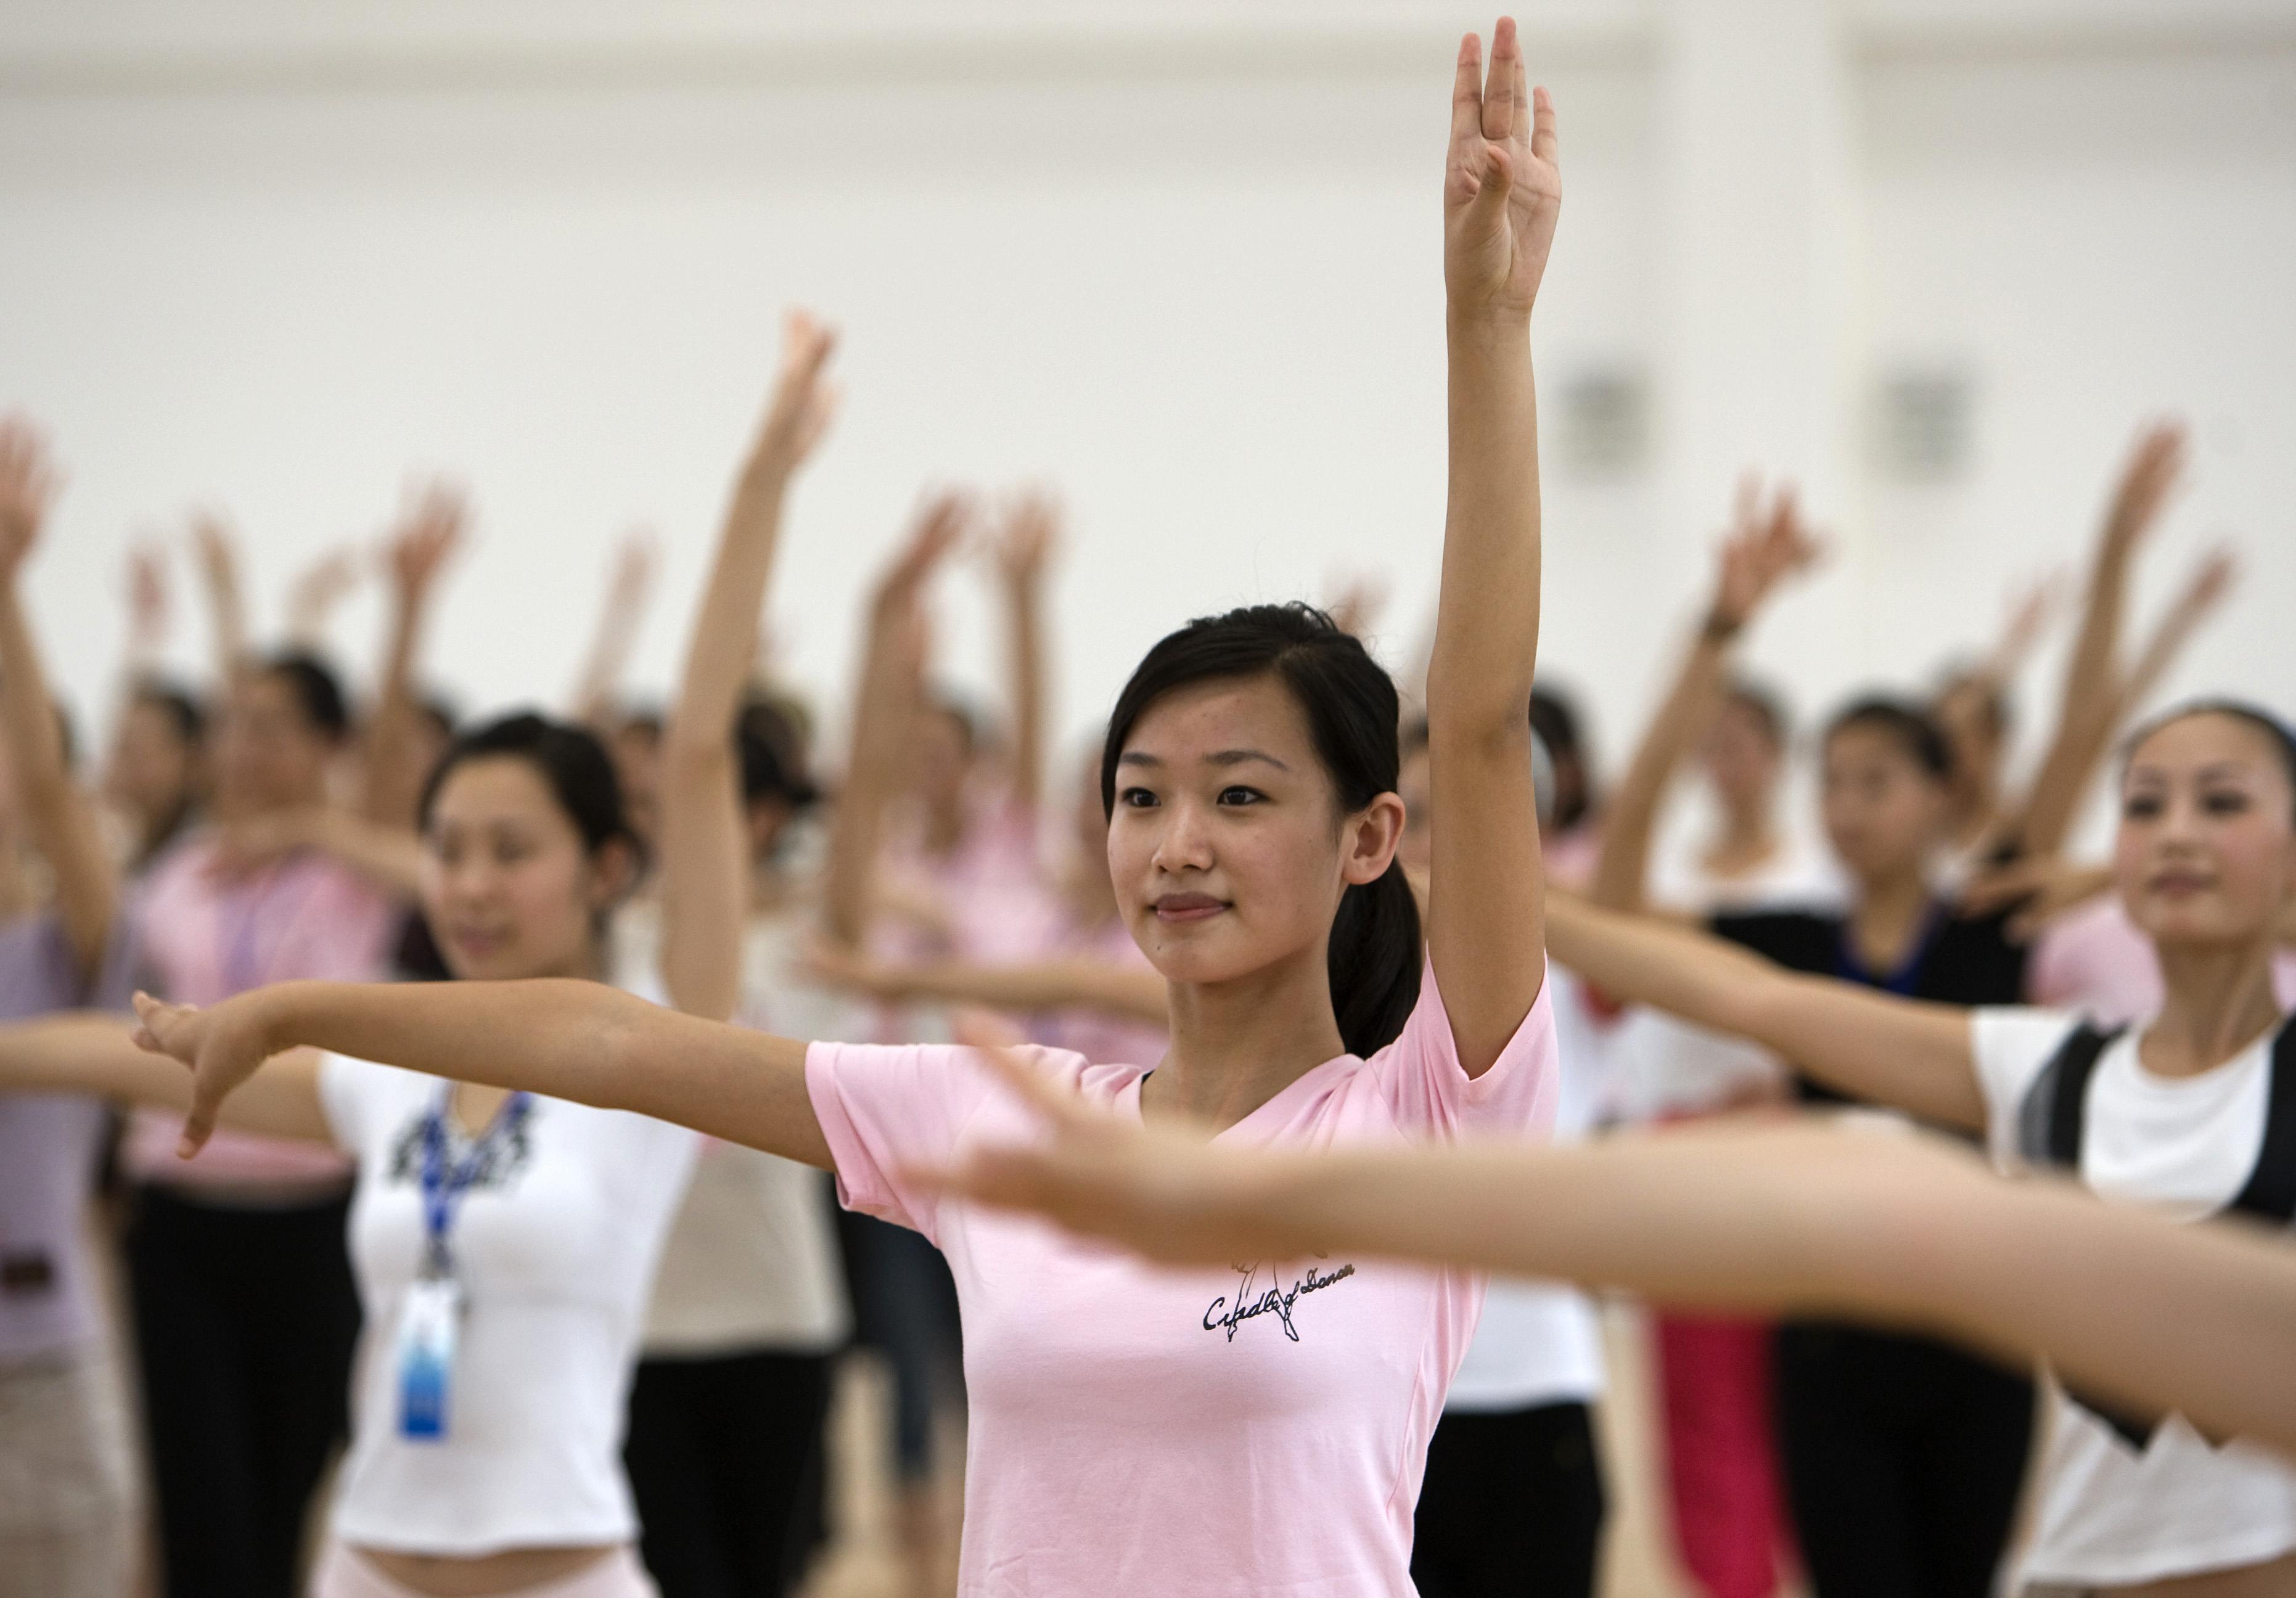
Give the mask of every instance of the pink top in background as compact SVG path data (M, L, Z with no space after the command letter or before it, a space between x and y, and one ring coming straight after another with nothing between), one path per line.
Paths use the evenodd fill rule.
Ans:
M897 834L887 849L887 876L935 900L949 922L951 936L946 945L906 939L896 957L920 959L954 957L974 962L1007 963L1039 957L1060 911L1048 889L1040 856L1037 812L1005 789L970 800L968 822L955 848L942 854L927 851L914 828Z
M1187 1271L1160 1268L1036 1222L938 1201L906 1180L908 1168L945 1164L967 1145L1031 1137L1033 1120L961 1047L813 1045L808 1082L848 1206L919 1230L948 1257L962 1307L971 1435L959 1592L968 1598L1076 1598L1081 1594L1234 1593L1300 1598L1409 1598L1412 1519L1431 1433L1481 1310L1483 1276L1341 1257ZM1558 1069L1552 1009L1544 992L1494 1067L1477 1079L1464 1074L1431 971L1400 1038L1368 1061L1343 1055L1316 1066L1219 1136L1233 1146L1307 1148L1544 1135L1554 1119ZM1039 1048L1028 1051L1040 1068L1125 1117L1137 1118L1144 1069Z
M144 960L163 997L205 1006L255 987L290 979L377 980L388 974L388 955L400 906L346 866L317 852L300 852L255 873L226 878L212 876L213 835L201 833L179 843L152 868L134 911ZM135 1113L122 1159L127 1171L142 1179L188 1189L229 1189L259 1197L266 1189L289 1193L340 1182L351 1168L330 1144L222 1131L190 1162L176 1157L181 1116L146 1110Z
M2150 942L2128 915L2117 894L2110 894L2051 922L2035 944L2027 976L2028 1001L2041 1007L2080 1011L2106 1026L2120 1026L2157 1012L2165 996L2158 958ZM2284 948L2275 956L2273 985L2282 1008L2296 1008L2296 952Z
M1152 1069L1162 1058L1169 1041L1168 1027L1080 1007L1030 1017L1026 1028L1032 1042L1070 1052L1099 1063L1128 1063ZM1092 928L1080 928L1063 913L1038 958L1085 958L1151 972L1154 968L1138 947L1120 916L1112 916Z

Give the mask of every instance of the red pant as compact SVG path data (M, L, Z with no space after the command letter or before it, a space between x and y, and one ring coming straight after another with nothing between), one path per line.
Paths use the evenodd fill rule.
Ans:
M1653 1323L1666 1469L1677 1546L1684 1567L1707 1598L1770 1598L1795 1556L1772 1425L1769 1325L1739 1319L1656 1315Z

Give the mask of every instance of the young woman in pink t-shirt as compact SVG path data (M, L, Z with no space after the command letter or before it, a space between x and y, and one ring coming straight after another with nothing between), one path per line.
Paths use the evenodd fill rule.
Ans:
M1259 607L1192 624L1155 646L1117 701L1102 765L1110 870L1133 936L1171 985L1172 1045L1153 1071L1037 1048L1036 1068L1132 1119L1205 1121L1234 1149L1382 1145L1533 1132L1552 1117L1554 1043L1544 988L1543 883L1526 716L1538 627L1539 507L1529 323L1560 202L1553 108L1529 91L1513 22L1499 22L1487 83L1478 39L1460 49L1445 187L1451 496L1429 702L1432 783L1439 804L1424 964L1415 904L1394 857L1401 826L1395 687L1355 641L1306 607ZM913 1173L1029 1127L1029 1107L964 1049L800 1045L667 1012L587 982L535 982L381 988L297 983L202 1012L148 1004L147 1041L195 1067L196 1101L184 1136L196 1147L223 1096L280 1049L301 1043L656 1116L838 1171L847 1202L916 1227L947 1253L961 1291L972 1411L963 1591L1001 1595L1230 1590L1334 1598L1407 1594L1411 1516L1430 1430L1480 1309L1482 1278L1341 1257L1164 1273L1040 1226L941 1200Z

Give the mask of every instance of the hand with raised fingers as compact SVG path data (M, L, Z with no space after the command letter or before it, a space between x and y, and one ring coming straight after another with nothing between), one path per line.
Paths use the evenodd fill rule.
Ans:
M784 314L782 356L773 396L752 450L751 468L786 477L802 464L818 445L833 419L840 395L837 387L824 376L836 343L836 332L801 308L793 307Z
M1042 1135L1031 1143L974 1147L952 1167L911 1170L907 1177L928 1190L962 1201L1044 1217L1071 1231L1112 1242L1165 1263L1208 1266L1307 1255L1316 1248L1312 1236L1256 1213L1250 1199L1259 1179L1252 1162L1213 1143L1203 1131L1164 1123L1147 1126L1119 1119L1049 1079L1008 1044L1013 1034L981 1018L960 1016L957 1037L977 1049L980 1061L1034 1111Z
M426 597L440 572L463 545L471 517L467 496L459 485L442 478L410 487L401 516L388 538L383 555L401 601L413 603Z
M975 510L972 496L963 490L945 489L930 495L920 506L903 546L878 579L873 606L881 617L891 617L898 610L916 605L929 579L961 542L972 524Z
M193 1101L178 1143L178 1156L188 1159L198 1152L213 1132L219 1107L231 1092L250 1078L275 1051L266 1041L261 989L242 994L209 1008L164 1003L139 991L133 998L140 1023L134 1035L135 1043L147 1052L174 1058L193 1073Z
M1376 628L1392 597L1392 585L1385 572L1366 571L1349 575L1326 586L1331 597L1324 608L1340 631L1363 641Z
M2154 526L2164 505L2181 479L2188 460L2188 436L2182 423L2163 421L2146 427L2133 447L2118 484L2106 522L2107 542L2124 546L2134 544Z
M359 560L356 550L346 546L331 550L299 573L290 589L287 605L289 636L299 645L316 648L324 642L328 619L358 581Z
M1494 29L1488 77L1482 70L1480 41L1472 34L1463 39L1458 57L1444 191L1446 283L1453 313L1529 316L1548 259L1561 201L1555 112L1545 88L1529 89L1514 20L1502 17Z
M1037 584L1059 550L1062 540L1062 513L1058 501L1046 488L1030 488L1016 493L1006 506L1001 528L988 549L998 574L1009 587L1020 588Z
M13 582L39 535L60 486L45 439L31 421L18 414L0 419L0 582Z
M2014 676L2069 599L2074 587L2070 570L2058 567L2011 591L2003 633L1988 668L2004 682Z
M1708 619L1709 629L1726 636L1742 629L1784 581L1811 568L1823 557L1823 544L1801 520L1795 492L1790 485L1776 488L1765 507L1758 479L1751 476L1741 482L1732 530L1718 553L1717 585Z
M126 587L131 638L139 648L154 649L164 640L170 625L170 594L162 550L156 543L140 537L127 552Z

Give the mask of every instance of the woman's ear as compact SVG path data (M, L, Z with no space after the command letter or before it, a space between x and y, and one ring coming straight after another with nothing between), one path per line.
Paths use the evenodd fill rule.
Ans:
M619 904L636 888L638 875L637 852L628 840L619 838L608 840L591 854L589 895L594 911L603 912Z
M1382 877L1391 864L1403 832L1406 813L1401 797L1391 791L1378 795L1366 808L1350 818L1344 838L1343 877L1350 886L1370 883Z

